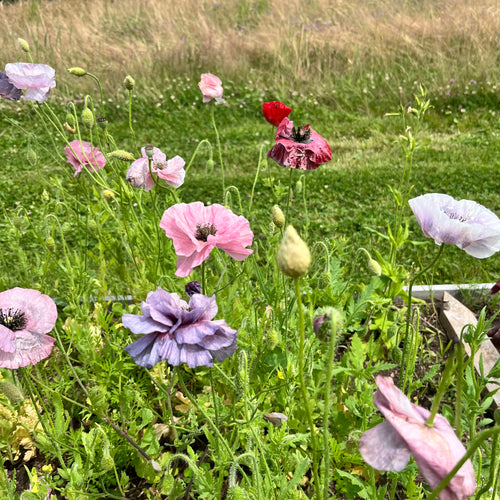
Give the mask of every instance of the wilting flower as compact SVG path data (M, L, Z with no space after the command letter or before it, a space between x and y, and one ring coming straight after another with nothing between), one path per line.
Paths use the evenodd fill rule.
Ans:
M49 66L44 64L24 63L8 63L5 67L5 73L11 82L16 88L26 90L24 97L27 100L33 100L42 103L49 97L50 89L56 86L55 77L55 70Z
M296 129L293 124L288 118L284 118L279 125L277 131L275 139L276 143L267 155L280 165L303 170L313 170L317 168L322 164L331 160L331 150L327 142L308 125Z
M222 98L223 92L222 81L216 76L210 73L205 73L201 75L201 80L198 84L201 91L203 95L203 101L204 103L208 102L213 99L220 103L224 102Z
M453 244L464 250L473 257L480 258L487 258L500 250L500 219L492 212L483 206L473 201L467 200L456 200L447 194L430 193L409 200L410 206L417 220L425 235L434 239L437 244L446 243Z
M183 184L185 176L185 172L184 168L185 162L179 155L167 161L166 156L159 148L154 147L152 156L151 171L149 169L149 160L145 147L141 148L142 157L134 161L130 167L126 177L133 187L145 189L145 191L151 190L154 185L154 181L151 175L151 172L156 173L158 177L164 180L171 186L177 188Z
M230 328L224 320L213 320L218 311L215 296L207 297L201 294L192 294L189 304L174 293L170 293L158 287L156 291L149 293L145 302L141 303L143 315L123 314L122 319L123 325L135 334L145 334L141 338L125 348L138 365L150 368L160 361L166 360L170 365L176 366L185 362L191 368L201 366L212 367L214 360L221 361L233 354L236 349L237 331Z
M425 478L432 488L436 487L466 453L465 448L457 437L448 421L437 413L432 428L425 424L431 412L410 402L403 392L396 387L390 377L377 376L375 381L378 388L374 395L374 403L387 420L365 432L361 437L359 443L360 452L364 460L377 470L400 471L404 469L412 455ZM443 491L439 495L440 500L464 500L472 495L476 488L474 473L471 461L467 460Z
M50 355L55 339L47 335L53 328L57 319L57 309L53 300L49 296L41 294L38 290L19 288L17 287L0 293L0 367L14 369L35 364Z
M9 80L6 74L0 71L0 97L1 97L7 100L18 101L22 95L22 91L13 85Z
M173 205L164 212L159 226L165 230L167 237L172 238L177 258L177 268L176 275L182 277L188 276L194 268L207 259L212 249L217 247L224 251L231 257L239 261L243 260L252 253L251 249L244 248L252 244L253 236L248 220L242 216L237 216L230 210L218 204L211 205L206 207L200 202L195 202L188 204L184 203Z
M273 101L269 102L264 102L262 106L263 113L266 120L267 121L275 126L279 126L282 120L286 117L291 113L292 109L283 103L279 101Z
M89 142L84 141L74 140L69 143L69 145L64 148L68 162L74 166L75 170L74 178L82 171L84 165L91 170L96 171L103 168L106 164L106 159L99 149L97 147L93 147Z

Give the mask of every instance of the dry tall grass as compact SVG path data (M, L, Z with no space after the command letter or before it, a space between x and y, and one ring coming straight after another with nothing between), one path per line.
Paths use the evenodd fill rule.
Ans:
M395 85L399 79L426 79L429 85L441 85L449 79L497 79L499 72L500 12L496 0L311 0L289 0L282 2L267 0L224 0L212 1L190 0L22 0L13 4L0 3L0 42L2 49L1 64L25 59L15 41L20 36L30 43L37 61L52 65L60 72L70 66L81 66L101 76L114 89L128 73L157 87L165 76L194 75L208 71L239 82L249 79L269 84L295 86L307 83L315 91L328 91L340 78L357 79L366 77L366 73L388 74Z

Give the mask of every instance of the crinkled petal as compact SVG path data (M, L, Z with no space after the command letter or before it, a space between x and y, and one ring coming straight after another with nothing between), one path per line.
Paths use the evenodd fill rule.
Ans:
M162 334L152 333L141 338L124 348L131 356L134 359L135 363L146 368L150 368L164 359L161 356L159 352L161 345L156 339ZM169 342L175 344L174 340Z
M55 74L55 70L49 66L44 64L24 63L8 63L5 67L5 73L8 77L10 82L19 89L28 89L23 99L34 100L40 103L44 102L48 98L51 88L55 87L56 83L54 78Z
M166 162L165 168L156 170L158 177L166 181L171 187L177 188L181 186L184 182L185 176L185 172L184 168L185 162L180 156L176 156Z
M124 314L122 317L122 322L124 326L130 330L135 334L140 334L163 333L168 332L170 327L167 325L161 324L149 317L142 316L131 314Z
M400 471L404 469L408 463L410 456L410 452L405 442L395 430L389 422L385 421L362 434L359 443L359 449L363 458L369 465L378 470L383 471Z
M7 353L11 353L15 352L16 346L15 337L15 333L8 328L3 325L0 325L0 351Z
M35 333L25 330L15 332L15 337L16 347L14 352L5 352L0 350L0 367L4 368L15 369L35 364L49 356L52 351L55 339L45 334Z
M20 99L23 94L21 90L14 86L9 80L6 74L0 71L0 97L1 97L7 100L16 101Z
M187 365L191 368L202 366L209 367L213 366L213 358L209 351L195 344L182 344L180 351L180 357L179 362L188 364Z

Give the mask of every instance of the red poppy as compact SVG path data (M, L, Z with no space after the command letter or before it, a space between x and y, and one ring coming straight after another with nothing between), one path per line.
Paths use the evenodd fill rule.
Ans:
M264 116L267 121L275 126L279 126L282 120L286 117L291 113L292 109L279 101L272 101L263 103L262 108Z
M282 166L288 166L292 168L304 170L313 170L317 168L322 164L330 161L332 156L330 147L326 141L308 125L295 128L292 121L285 117L278 127L275 139L276 143L267 155Z

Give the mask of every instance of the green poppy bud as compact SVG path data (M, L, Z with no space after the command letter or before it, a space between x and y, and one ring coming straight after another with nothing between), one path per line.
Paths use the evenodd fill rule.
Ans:
M119 160L127 162L131 162L135 161L135 158L133 154L124 150L116 150L108 154L109 159L110 158L115 158Z
M311 263L311 255L307 244L302 240L293 226L290 225L286 228L284 236L280 244L277 255L277 263L280 270L285 274L293 278L297 278L305 274L309 268Z
M76 123L75 116L71 113L67 113L66 118L66 123L71 127L75 127Z
M111 201L115 198L115 194L112 190L106 189L105 188L102 192L102 195L105 200L109 202L110 201Z
M94 125L94 116L91 110L87 107L85 107L82 113L82 121L90 130Z
M11 404L21 403L25 399L23 393L20 388L13 384L9 382L2 382L0 385L0 390L9 400Z
M53 253L54 252L56 248L55 241L53 237L49 236L50 237L47 237L45 241L45 245L48 251Z
M313 323L313 329L318 339L327 343L333 336L333 340L336 344L343 330L344 320L344 316L342 312L335 308L329 307L327 308L321 308L316 311L318 315Z
M213 159L208 159L206 163L206 167L208 170L212 170L214 168L215 162L214 163Z
M367 266L369 271L375 276L381 276L382 272L382 269L379 263L375 260L371 258L369 258Z
M280 228L284 227L285 221L285 217L282 211L278 205L274 205L273 207L272 214L272 220L276 227Z
M24 52L28 53L30 52L30 48L28 42L25 40L21 38L18 38L18 42L20 46Z
M37 161L37 155L35 151L31 147L28 149L27 156L28 160L31 165L34 166L36 165Z
M71 67L73 68L69 68L68 71L69 73L79 77L82 77L86 75L88 73L83 68L77 67Z
M108 125L108 119L105 117L98 117L97 119L97 123L99 127L103 130L106 130Z
M128 74L125 78L123 83L125 87L128 91L132 91L135 85L135 80L129 75Z

